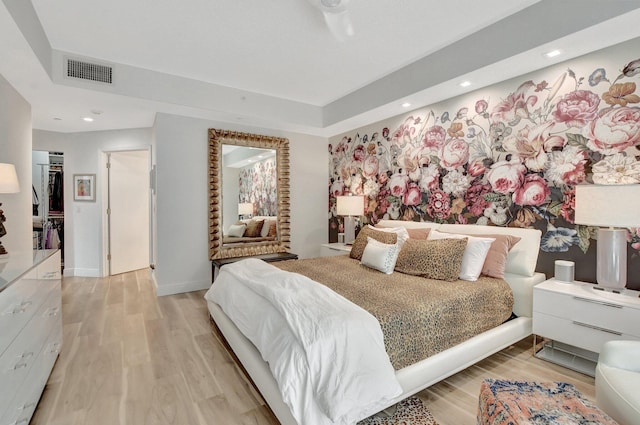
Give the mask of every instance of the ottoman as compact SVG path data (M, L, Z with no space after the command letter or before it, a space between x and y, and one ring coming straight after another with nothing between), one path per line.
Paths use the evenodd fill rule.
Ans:
M477 419L479 425L485 424L489 425L558 424L566 425L571 424L600 424L613 425L617 423L578 392L572 384L558 382L543 382L543 383L485 379L481 386Z

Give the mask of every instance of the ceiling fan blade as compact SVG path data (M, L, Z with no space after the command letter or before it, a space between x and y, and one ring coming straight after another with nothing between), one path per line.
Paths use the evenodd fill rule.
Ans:
M338 40L343 41L354 35L354 29L348 11L346 10L339 12L329 12L323 11L326 23L330 31Z

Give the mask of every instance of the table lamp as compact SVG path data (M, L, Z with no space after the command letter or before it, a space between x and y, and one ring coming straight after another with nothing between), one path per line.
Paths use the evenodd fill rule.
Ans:
M344 216L344 225L345 243L352 243L355 239L355 216L360 216L364 214L364 196L336 196L336 211L337 215Z
M16 170L14 164L0 163L0 194L16 193L19 192L19 185ZM0 209L0 238L7 233L4 224L6 218L4 215L3 210ZM0 241L0 256L8 253Z
M627 282L627 228L640 226L640 184L616 185L607 185L585 184L576 186L575 199L575 223L590 226L598 226L597 255L597 282L599 287L616 291L623 291Z

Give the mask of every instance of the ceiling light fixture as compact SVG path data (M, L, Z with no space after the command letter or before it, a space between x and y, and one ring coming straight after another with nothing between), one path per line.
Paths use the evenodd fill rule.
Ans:
M558 56L562 53L560 50L556 49L551 51L550 51L544 54L547 58L552 58Z
M407 102L403 102L401 106L404 108L407 108L411 106L411 104Z
M462 87L467 87L471 85L471 82L467 80L462 82L459 85Z
M87 122L93 122L94 120L93 118L89 117L84 117L83 120Z

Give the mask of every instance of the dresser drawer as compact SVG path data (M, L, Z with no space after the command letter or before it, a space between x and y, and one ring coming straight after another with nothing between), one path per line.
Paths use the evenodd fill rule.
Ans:
M534 291L534 311L569 320L591 325L623 334L633 335L640 338L640 329L637 325L640 315L640 309L635 309L605 298L588 297L579 295L562 294L546 291Z
M637 336L621 333L616 333L579 321L559 318L541 313L536 313L533 322L533 333L537 335L591 351L596 353L600 352L604 343L611 340L640 340Z
M24 327L45 300L53 288L60 283L56 281L46 282L23 278L6 288L1 294L0 300L0 330L0 355L6 350L8 346Z
M52 279L61 279L61 255L59 250L46 260L37 266L37 275L38 279L45 279L43 280Z

